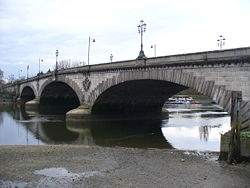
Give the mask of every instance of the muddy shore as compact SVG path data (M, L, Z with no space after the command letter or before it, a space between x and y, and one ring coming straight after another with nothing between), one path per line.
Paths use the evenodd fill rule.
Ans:
M210 160L217 158L217 153L202 153L188 152L165 149L133 149L117 147L111 148L102 147L68 146L0 146L0 187L63 187L67 188L74 187L161 187L179 188L181 187L214 188L233 187L250 188L250 163L244 163L237 165L230 165L214 160Z

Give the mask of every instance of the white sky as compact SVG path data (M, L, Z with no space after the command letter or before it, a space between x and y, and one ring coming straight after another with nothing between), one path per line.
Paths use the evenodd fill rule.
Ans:
M142 19L147 25L147 29L144 35L144 49L146 56L151 57L154 55L154 50L149 47L155 43L157 56L212 50L218 50L217 40L221 34L227 39L224 48L250 47L250 0L145 0L141 1L129 0L87 0L0 0L0 69L2 69L6 78L13 73L17 79L20 70L22 70L21 76L26 75L26 68L28 64L30 68L29 75L36 75L38 72L38 59L43 57L44 61L41 65L41 69L44 73L55 66L55 50L59 49L59 60L67 59L83 61L87 62L88 42L89 36L96 39L96 43L91 43L90 58L90 64L102 63L109 62L111 52L114 56L113 61L119 61L123 60L134 59L138 56L140 49L140 37L137 27Z

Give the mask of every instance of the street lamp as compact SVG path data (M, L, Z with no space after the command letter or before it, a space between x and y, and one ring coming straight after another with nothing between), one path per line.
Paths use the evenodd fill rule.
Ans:
M58 58L59 52L60 51L56 50L56 70L55 68L56 72L58 68Z
M43 62L43 61L44 60L39 58L39 76L40 74L40 63Z
M38 73L40 76L40 69L41 71L40 67L40 63L43 62L43 59L40 59L40 57L38 63L39 61L39 68Z
M143 32L146 32L146 22L145 24L143 20L141 20L140 23L141 24L136 27L138 27L138 31L140 35L141 33L141 49L139 55L137 59L141 59L146 58L146 57L143 50Z
M154 50L154 57L156 57L156 45L155 44L150 46L152 47L151 48L155 49Z
M20 78L20 74L22 71L23 70L19 69L19 80Z
M225 41L226 39L222 37L224 36L220 35L218 40L217 41L218 45L220 48L221 49L223 48L221 47L225 45Z
M92 42L95 42L95 39L93 39L89 37L88 50L88 67L89 65L89 61L90 47L90 43L92 39Z
M112 64L113 57L112 53L110 56L110 61Z
M27 65L27 80L29 76L28 71L29 73L29 65Z

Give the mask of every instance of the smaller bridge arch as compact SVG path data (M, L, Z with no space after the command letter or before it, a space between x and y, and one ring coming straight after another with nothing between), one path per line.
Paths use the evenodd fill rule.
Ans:
M65 112L71 109L77 108L80 104L79 98L73 88L72 88L67 84L63 82L57 81L53 81L46 85L43 90L40 96L40 103L39 101L40 109L44 112L48 112L53 111L60 112Z
M36 98L36 94L35 90L36 91L34 87L31 85L27 85L23 87L20 93L20 100L25 102L30 101Z
M64 76L58 76L56 80L51 77L46 80L41 86L39 89L38 94L39 98L41 97L42 93L47 86L52 83L59 82L63 83L70 87L76 94L80 103L82 103L84 100L84 96L81 90L77 84L77 83L70 79Z

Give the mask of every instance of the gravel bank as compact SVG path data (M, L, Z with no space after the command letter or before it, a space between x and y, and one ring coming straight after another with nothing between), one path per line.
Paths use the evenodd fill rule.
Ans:
M0 146L0 187L75 187L169 187L173 188L188 187L203 187L207 188L240 187L244 188L250 187L250 164L248 163L237 165L229 165L209 160L207 155L213 156L217 154L203 154L199 155L193 152L187 152L164 149L132 149L116 147L114 148L94 147L78 146L69 146Z

